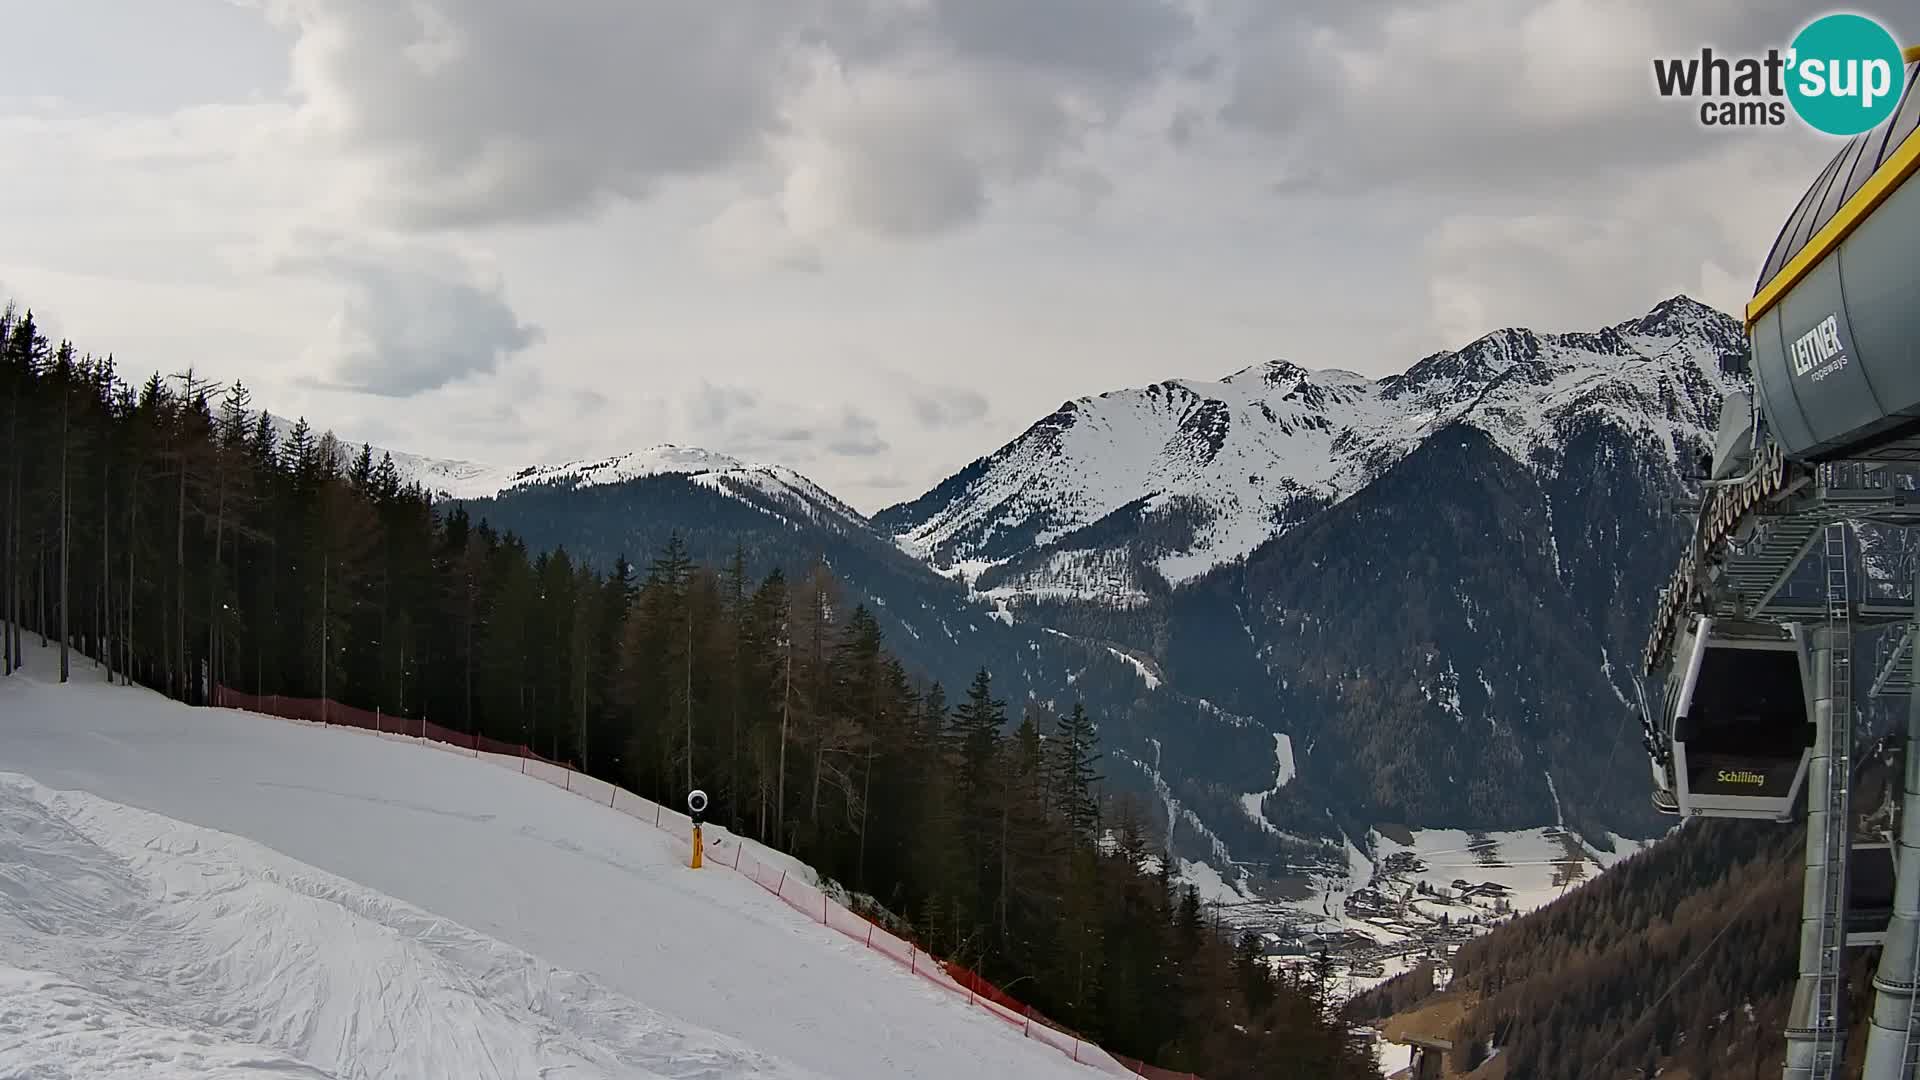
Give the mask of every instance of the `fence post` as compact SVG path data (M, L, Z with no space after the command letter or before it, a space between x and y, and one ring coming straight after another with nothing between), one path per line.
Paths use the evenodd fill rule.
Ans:
M870 950L872 947L872 940L874 925L870 921L869 926L869 930L866 939L866 945Z
M654 824L655 828L659 828L662 809L661 804L656 804L656 818Z
M786 871L783 870L779 884L774 892L776 896L780 895L783 891L784 887L784 883L786 876Z
M565 776L564 789L569 792L571 791L570 782L572 771L573 770L569 769L565 771Z
M823 926L830 926L829 913L828 909L829 899L823 890L822 896L823 906L823 916L822 918Z
M1076 1063L1079 1063L1078 1051L1080 1044L1080 1040L1076 1037L1072 1056L1072 1060Z
M383 721L380 707L376 705L376 733L383 733Z
M732 869L738 870L739 863L744 844L736 837L736 854Z
M910 956L910 972L917 975L917 947L911 942L909 942Z

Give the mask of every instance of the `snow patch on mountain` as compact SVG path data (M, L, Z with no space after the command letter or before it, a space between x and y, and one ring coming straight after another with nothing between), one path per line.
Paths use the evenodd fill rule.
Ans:
M1148 690L1157 689L1161 684L1161 680L1146 664L1136 657L1119 649L1108 646L1107 651L1117 658L1128 664L1140 675Z
M1210 864L1179 858L1176 862L1176 878L1183 884L1193 887L1198 893L1203 904L1218 905L1230 907L1245 904L1254 898L1223 877L1219 870Z
M998 600L1015 598L1069 600L1095 599L1104 606L1125 609L1148 605L1151 596L1141 589L1122 551L1053 551L1031 569L1006 574L995 584L974 594ZM970 584L977 583L981 575L998 565L990 560L967 560L948 571L949 576L963 576Z
M1276 777L1274 785L1266 791L1245 794L1240 797L1242 807L1250 819L1269 834L1279 836L1283 834L1269 822L1264 813L1265 800L1270 796L1276 795L1297 776L1297 771L1290 737L1283 733L1275 733Z
M1115 756L1130 762L1145 773L1166 815L1167 831L1162 847L1172 849L1179 826L1185 824L1204 842L1213 861L1220 866L1231 866L1232 859L1227 845L1194 812L1175 797L1160 770L1161 745L1157 739L1149 739L1155 750L1155 761L1149 764L1120 751L1115 751Z

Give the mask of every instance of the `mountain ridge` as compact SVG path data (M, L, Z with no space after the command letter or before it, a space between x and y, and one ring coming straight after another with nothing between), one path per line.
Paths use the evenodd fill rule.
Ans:
M1008 700L1064 709L1081 700L1100 718L1115 785L1138 792L1182 861L1207 862L1243 894L1288 881L1352 893L1369 873L1374 824L1423 829L1569 828L1599 848L1659 831L1634 770L1621 671L1680 534L1660 509L1711 436L1723 392L1739 383L1745 338L1732 318L1681 295L1596 331L1559 333L1503 328L1381 379L1270 358L1213 381L1178 379L1073 399L912 500L864 517L796 471L678 446L520 470L459 466L472 514L595 563L648 555L677 532L696 557L721 562L742 548L755 573L824 559L918 670L953 687L985 665ZM1286 783L1275 783L1279 746L1292 766Z
M843 517L889 531L903 549L948 572L961 562L976 570L998 564L992 559L943 558L940 542L927 543L924 534L938 504L952 502L996 465L1030 445L1059 457L1063 439L1096 404L1142 397L1182 409L1176 427L1162 446L1204 466L1215 461L1222 450L1230 403L1206 396L1211 387L1255 387L1249 402L1285 436L1308 430L1330 433L1336 425L1325 414L1330 407L1356 404L1363 395L1413 402L1436 412L1434 416L1399 417L1388 446L1369 448L1355 480L1329 479L1335 502L1366 486L1389 464L1448 423L1477 418L1496 392L1513 384L1542 386L1544 353L1557 346L1584 350L1594 355L1659 362L1667 357L1636 351L1630 335L1704 338L1722 358L1744 350L1732 318L1682 294L1663 301L1647 313L1592 332L1540 332L1524 327L1503 327L1458 348L1429 354L1398 373L1372 378L1338 367L1310 368L1282 358L1250 364L1215 380L1177 378L1070 399L998 449L974 459L917 497L864 514L797 469L773 463L749 462L719 451L670 443L550 464L509 466L375 447L392 456L402 476L449 502L484 499L532 485L603 486L658 475L706 476L787 487L830 506ZM1051 543L1146 501L1155 509L1183 493L1149 483L1140 491L1065 529L1033 529ZM1335 451L1349 451L1365 434L1348 424L1331 439ZM1716 418L1690 409L1689 426L1711 429ZM1210 565L1170 580L1173 585L1199 577ZM1288 417L1273 411L1274 404L1290 404L1299 411ZM291 424L276 415L274 424L283 436ZM1525 465L1533 455L1508 448Z
M1458 422L1480 427L1521 464L1545 466L1569 427L1585 415L1603 412L1658 439L1675 459L1713 431L1718 403L1744 350L1744 338L1731 317L1678 295L1645 313L1597 331L1544 334L1521 327L1493 331L1458 349L1430 354L1400 373L1373 380L1336 368L1312 370L1282 359L1252 365L1216 381L1172 380L1070 400L1015 439L970 463L919 498L880 510L871 519L906 550L946 571L963 570L986 591L1009 597L1072 594L1089 565L1112 568L1120 544L1086 544L1082 531L1105 529L1134 540L1141 573L1116 590L1109 583L1096 593L1136 597L1196 580L1214 567L1241 558L1324 507L1350 497L1438 431Z

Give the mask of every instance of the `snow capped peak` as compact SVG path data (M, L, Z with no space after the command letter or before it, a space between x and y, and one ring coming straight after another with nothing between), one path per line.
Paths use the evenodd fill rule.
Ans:
M582 487L609 485L656 475L697 475L744 470L752 467L730 456L694 447L682 447L672 444L659 444L654 446L598 459L586 459L551 465L533 465L515 471L495 492L547 482L569 483Z
M1661 302L1645 316L1622 325L1622 329L1629 326L1643 333L1681 335L1689 333L1720 334L1725 328L1727 317L1718 311L1684 294L1680 294Z
M1162 578L1177 584L1250 552L1284 530L1358 491L1436 433L1456 424L1477 427L1523 466L1551 469L1570 431L1598 421L1673 459L1712 432L1717 404L1745 346L1736 321L1683 296L1666 300L1645 315L1594 332L1546 333L1513 326L1422 359L1401 374L1376 381L1342 370L1315 371L1279 358L1241 369L1217 382L1178 379L1076 399L917 500L875 515L904 549L943 564L976 566L983 589L1040 594L1065 581L1109 596L1135 594L1142 583L1112 579L1143 554Z
M866 518L800 473L786 466L748 463L726 454L701 448L665 443L605 457L546 464L506 467L463 460L438 458L371 446L374 461L389 455L403 482L415 483L438 500L482 500L542 485L557 485L581 488L616 485L655 476L683 476L704 487L738 498L763 502L769 500L818 520L833 518L864 525ZM295 423L271 414L270 421L282 446ZM358 454L358 445L340 441L349 459ZM313 427L317 439L324 429Z
M1283 359L1275 359L1246 367L1222 379L1223 384L1242 384L1251 382L1268 387L1285 385L1291 387L1310 377L1313 372Z

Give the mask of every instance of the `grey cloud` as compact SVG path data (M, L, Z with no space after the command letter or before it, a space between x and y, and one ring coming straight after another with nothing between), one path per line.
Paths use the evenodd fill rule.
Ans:
M734 417L757 406L759 402L759 393L744 387L734 386L717 386L702 380L698 387L687 396L685 402L689 423L702 430L722 428Z
M988 202L988 179L947 126L926 124L927 116L904 112L863 117L834 146L838 211L847 219L879 234L914 235L934 233L977 216ZM1009 130L1012 142L1044 143L1047 133L1039 128Z
M332 326L332 340L321 349L329 372L317 386L401 399L438 389L456 381L496 371L507 357L536 345L543 337L540 327L523 322L509 304L502 284L482 282L453 258L431 252L379 251L338 244L326 249L281 257L274 265L280 272L315 276L339 285L345 294Z
M869 417L851 408L843 408L835 428L826 433L825 448L832 455L844 457L868 457L886 453L891 445L879 435L877 424Z
M508 461L521 452L517 448L532 446L538 424L529 418L524 401L496 394L458 394L452 402L435 412L434 427L464 445L485 447L488 457L506 456ZM405 442L399 442L402 449L415 449Z
M734 0L640 5L624 0L574 0L558 7L515 0L259 0L298 32L293 79L311 129L370 164L362 198L391 221L417 228L550 220L590 213L609 200L646 196L665 179L771 165L782 174L770 190L811 182L847 223L882 233L917 234L946 228L980 214L993 185L1030 179L1146 86L1193 26L1173 0L938 0L910 5L859 0ZM857 91L825 112L806 103L821 78L839 79ZM782 148L796 143L814 148L801 162L783 156Z
M1175 112L1167 123L1166 134L1169 142L1176 147L1185 147L1193 141L1199 128L1204 122L1204 118L1194 109L1184 108Z
M911 400L912 413L920 423L930 428L944 428L957 427L977 421L985 416L989 407L987 399L979 393L970 389L951 387L915 394Z
M811 460L821 454L837 457L868 457L887 452L892 445L880 435L877 421L849 404L830 409L798 403L789 398L769 399L757 391L741 386L715 385L704 380L680 397L680 412L694 439L712 448L750 458L769 457L789 464Z
M1518 197L1549 203L1608 194L1650 168L1705 158L1728 137L1795 141L1798 131L1773 129L1725 134L1704 130L1688 104L1659 98L1654 89L1651 61L1657 56L1684 56L1710 44L1721 51L1754 51L1785 43L1810 16L1795 0L1707 0L1679 5L1662 0L1627 0L1601 5L1523 0L1406 0L1382 6L1311 1L1302 5L1255 4L1243 9L1220 121L1232 128L1270 138L1284 160L1282 193L1345 195L1402 192L1427 200L1494 202ZM1866 11L1891 16L1894 4L1883 0Z
M1096 77L1134 81L1148 79L1193 28L1187 14L1163 0L1050 0L1046 4L1025 0L941 0L933 5L933 34L960 50L1026 69L1063 69Z
M347 414L331 416L329 422L322 426L323 431L330 431L354 455L362 444L389 449L405 447L407 439L415 433L373 416Z
M1655 57L1687 56L1708 45L1723 53L1751 53L1786 44L1813 13L1796 0L1616 0L1394 0L1378 5L1322 0L1283 5L1245 0L1229 41L1220 128L1269 156L1268 191L1302 207L1337 207L1411 225L1419 253L1411 265L1424 286L1431 346L1454 345L1495 325L1586 326L1680 290L1729 308L1745 299L1755 267L1795 199L1833 150L1833 142L1794 127L1727 131L1703 129L1694 105L1658 97L1651 68ZM1900 25L1893 0L1874 0L1864 11Z
M315 122L335 140L378 161L382 209L398 220L429 227L501 221L536 221L575 215L608 198L643 194L664 177L702 172L736 162L773 126L795 36L816 5L785 0L635 5L622 0L582 0L558 6L502 0L399 4L386 0L303 0L285 7L302 33L295 54L295 81Z
M870 490L887 491L899 490L920 483L916 480L911 480L900 472L889 471L867 475L862 481L862 486Z

